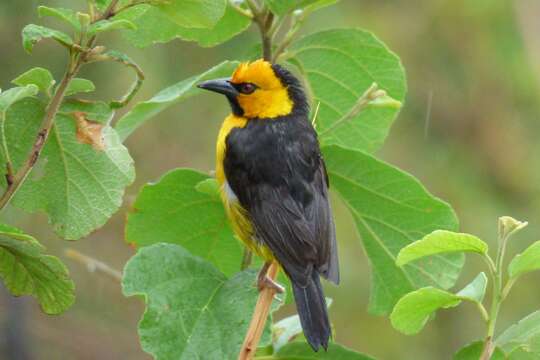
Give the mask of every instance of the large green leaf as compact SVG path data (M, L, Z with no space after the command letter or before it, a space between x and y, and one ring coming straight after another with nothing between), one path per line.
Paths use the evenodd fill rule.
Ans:
M289 51L288 60L299 68L306 78L311 89L314 107L320 104L316 120L318 129L324 144L335 144L370 152L376 151L382 144L388 133L390 127L399 110L393 106L389 107L369 106L348 121L328 132L324 132L349 113L367 89L375 82L394 99L403 102L406 90L405 74L399 58L371 33L357 29L341 29L339 30L328 30L306 36L294 44Z
M401 266L421 258L438 254L462 252L469 252L478 253L483 255L487 254L488 249L488 245L477 237L473 235L442 230L436 230L423 238L403 248L399 253L396 261L397 265Z
M62 44L62 45L70 47L73 43L73 40L69 36L62 32L41 26L33 24L29 24L24 28L22 32L23 42L23 46L25 50L29 53L31 53L35 44L45 38L51 38Z
M334 343L329 344L327 351L314 352L310 346L302 342L292 342L282 348L275 354L270 357L265 357L260 359L291 360L374 360L372 357L356 352L345 347Z
M252 21L236 11L228 4L224 15L212 29L202 28L191 28L179 26L172 21L155 8L147 6L140 6L121 15L121 16L131 20L137 26L136 30L128 31L124 32L126 38L129 42L138 47L146 47L155 43L165 43L178 38L188 41L194 41L204 47L209 47L217 45L228 40L247 29Z
M15 85L23 86L34 85L38 87L40 91L50 96L51 87L55 85L55 81L51 73L47 69L36 67L22 74L12 81Z
M274 14L281 16L286 15L286 14L298 9L308 9L308 10L321 8L322 7L331 5L336 3L339 0L263 0L266 4Z
M507 353L510 353L522 347L528 348L534 341L536 344L540 336L540 311L536 311L529 315L510 327L499 336L496 340L496 344ZM540 347L538 353L537 355L540 356Z
M157 2L154 6L173 21L176 25L188 28L213 28L218 21L223 17L227 3L227 0L169 0L162 2Z
M484 348L484 341L476 341L466 346L461 349L453 356L453 360L479 360ZM495 348L490 360L505 360L506 356L502 350L498 348Z
M76 121L76 117L59 112L39 161L15 196L13 204L31 212L42 210L48 214L56 232L65 239L77 239L102 226L121 205L125 187L134 180L133 162L126 148L121 144L115 131L108 126L80 119ZM15 169L19 168L27 158L39 130L41 121L44 115L45 104L36 99L24 99L13 106L7 111L5 130L9 152ZM84 107L78 108L76 101L70 104L72 111L84 111ZM4 158L4 154L0 152L0 158ZM3 179L1 185L6 186Z
M143 349L158 359L194 359L219 360L236 358L253 312L258 294L255 284L255 273L251 270L242 272L229 279L208 262L191 254L180 246L172 244L158 244L142 248L126 265L122 285L125 296L143 295L148 306L139 325L139 335ZM262 344L267 344L270 340L268 330L262 340Z
M123 141L136 129L144 123L154 117L162 111L171 106L194 95L201 93L201 90L195 86L200 82L208 79L230 75L237 65L237 62L230 62L226 61L210 69L204 73L182 81L161 91L149 100L138 104L128 113L117 122L116 130Z
M234 237L219 197L196 189L197 185L203 181L208 180L210 176L188 169L178 169L167 173L158 183L145 185L141 191L127 219L126 240L139 246L147 246L160 242L164 242L182 245L193 254L211 262L221 271L228 276L237 272L240 267L242 256L242 245Z
M446 289L454 285L464 262L463 254L438 255L399 267L394 263L401 248L437 229L456 230L458 221L450 206L428 193L424 187L413 177L367 154L333 145L323 147L331 188L339 193L351 212L370 262L372 273L372 287L370 303L370 311L377 314L383 314L390 311L399 298L418 287L429 285L435 285Z
M524 252L516 256L511 262L508 267L508 273L511 278L516 278L526 273L538 270L540 269L540 241L537 241L526 249Z
M0 274L8 290L15 296L31 295L37 298L44 312L51 314L58 314L69 308L73 303L75 298L73 281L69 278L67 269L58 258L43 254L44 248L36 239L29 235L25 234L20 230L0 223Z
M409 293L402 297L396 304L390 317L393 327L405 334L409 335L418 333L424 326L430 317L432 313L441 308L450 308L459 305L463 299L474 303L480 303L483 299L485 293L487 282L487 278L484 273L480 273L475 279L459 292L455 294L433 287L425 287Z

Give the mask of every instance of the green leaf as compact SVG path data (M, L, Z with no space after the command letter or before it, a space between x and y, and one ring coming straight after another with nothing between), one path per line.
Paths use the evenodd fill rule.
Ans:
M140 341L144 350L153 355L155 359L196 359L219 360L236 358L251 318L258 294L255 284L255 272L250 270L239 273L228 279L210 263L191 254L180 246L171 244L158 244L142 248L126 265L122 283L123 291L126 296L143 295L148 306L139 324ZM263 344L269 342L269 332L262 339Z
M487 283L487 276L482 272L475 279L456 294L452 293L432 287L425 287L407 294L398 301L394 308L390 317L393 327L405 334L410 335L418 333L424 326L430 317L432 313L441 308L450 308L459 305L463 299L474 303L481 303L485 294Z
M154 6L158 9L176 24L183 27L190 28L212 28L223 17L227 3L226 0L170 0L162 3L157 2Z
M22 32L23 42L23 46L25 50L30 54L35 44L45 38L51 38L57 41L63 45L69 47L73 46L73 40L69 36L62 32L41 26L33 24L29 24L24 28Z
M29 235L25 234L20 230L0 223L0 275L9 291L15 296L32 295L40 302L43 311L49 314L59 314L68 309L73 303L75 298L73 281L69 277L67 269L58 258L43 254L44 248L36 239Z
M78 18L74 11L70 9L60 8L55 8L44 6L38 6L38 13L40 17L51 16L49 17L54 17L68 23L78 31L81 29L80 23Z
M517 348L510 353L508 355L504 360L537 360L540 356L540 339L536 339L533 345L527 345Z
M47 69L36 67L24 73L12 81L15 85L21 86L34 85L38 87L44 94L50 95L50 91L52 87L56 83L51 73Z
M499 336L495 341L496 345L503 349L506 353L510 353L519 348L527 348L531 346L531 344L536 343L540 338L540 311L536 311L529 315L510 327Z
M25 182L14 197L13 204L27 211L34 212L42 209L48 214L57 234L66 239L77 239L102 226L121 205L124 190L134 179L133 162L126 148L121 144L115 131L108 126L83 120L81 124L75 117L60 113L57 117L39 161ZM31 148L39 129L45 110L45 104L37 99L25 99L11 107L6 114L5 132L9 151L15 170L23 164ZM85 113L83 108L76 108L74 102L71 109ZM95 137L87 137L88 126ZM4 159L4 154L0 153L0 159ZM3 178L1 185L6 186Z
M375 360L372 357L356 352L338 344L330 343L327 351L314 352L308 344L299 342L294 342L285 346L281 349L269 359L282 360ZM268 357L264 357L266 360Z
M425 287L407 294L397 302L390 317L393 327L405 334L410 335L418 333L424 327L432 313L441 308L449 308L454 307L460 304L461 300L453 294L446 291L431 287Z
M484 345L484 341L476 341L466 346L461 349L453 356L453 360L479 360L483 350ZM495 348L495 349L492 355L491 360L505 360L506 358L504 353L500 348Z
M66 90L65 96L69 96L80 93L85 93L92 92L95 90L95 86L92 81L86 79L78 78L74 78L69 84L67 89Z
M211 178L204 180L196 184L195 188L197 191L215 198L220 199L219 185L216 179L212 178Z
M166 174L157 183L145 185L139 194L127 219L126 234L126 240L139 246L147 246L160 242L164 242L182 245L193 254L211 262L221 271L228 276L237 272L240 267L242 256L242 244L234 237L219 196L211 195L200 191L200 182L212 180L207 175L188 169L177 169Z
M311 11L327 6L335 4L339 0L263 0L266 4L275 15L282 16L288 14L288 13L298 9L306 9Z
M372 152L379 149L387 135L390 127L399 110L394 105L386 107L376 106L369 106L349 120L327 132L335 123L348 116L364 93L373 83L377 83L380 89L385 90L388 95L400 102L404 101L406 86L404 70L398 57L371 33L357 29L341 29L337 30L328 30L306 36L292 45L286 57L288 61L297 66L306 78L313 96L313 108L320 104L316 119L317 129L321 135L321 139L324 144L336 144L355 149Z
M236 67L238 63L226 61L210 69L204 73L182 81L161 91L149 100L138 104L129 112L117 122L116 129L121 139L125 140L131 133L145 122L154 117L162 111L171 106L196 94L199 94L203 91L195 87L197 84L205 80L230 75Z
M396 262L397 266L402 266L413 261L421 258L438 254L464 252L471 252L483 255L487 254L488 249L488 245L477 237L469 234L452 232L443 230L436 230L423 238L403 248L399 253Z
M132 44L138 47L145 47L157 43L165 43L178 38L188 41L196 41L200 46L207 47L211 47L223 43L247 29L251 23L250 19L240 14L228 5L224 15L212 29L200 28L190 28L178 26L157 9L148 6L144 7L140 7L122 15L134 22L137 26L137 30L124 32L125 38Z
M113 19L111 20L101 20L96 22L89 26L87 34L89 36L93 36L99 33L108 31L124 29L129 29L133 30L138 27L132 22L128 20L122 19Z
M5 116L5 112L14 104L19 101L25 98L33 96L37 94L39 90L37 86L31 84L27 85L10 89L6 91L0 93L0 115L2 115L1 119L3 120Z
M535 271L540 269L540 241L537 241L530 246L522 253L513 258L510 264L509 263L508 271L510 278L514 279L520 276L529 272Z
M104 102L96 102L84 100L70 99L66 99L60 108L59 113L65 115L70 115L76 112L83 112L87 119L101 124L108 125L114 116L114 112L108 104Z
M454 285L464 262L463 254L437 255L399 268L394 262L400 249L436 229L456 230L457 220L455 214L449 205L434 197L413 177L365 153L336 146L325 146L322 150L325 158L330 179L331 188L339 194L351 212L370 262L372 274L372 287L370 303L370 312L378 314L384 314L390 311L399 298L418 287L429 285L434 285L447 289Z
M483 299L484 298L488 280L484 272L480 272L477 276L473 281L456 294L461 299L479 303L482 303Z

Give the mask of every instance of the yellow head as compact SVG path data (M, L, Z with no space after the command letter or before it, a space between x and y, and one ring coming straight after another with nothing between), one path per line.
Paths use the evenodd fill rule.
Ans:
M250 119L255 118L270 119L291 114L295 108L307 108L303 92L297 79L293 77L291 73L278 65L273 65L266 61L258 60L253 62L240 64L233 74L231 78L207 81L199 85L199 87L226 95L235 114Z

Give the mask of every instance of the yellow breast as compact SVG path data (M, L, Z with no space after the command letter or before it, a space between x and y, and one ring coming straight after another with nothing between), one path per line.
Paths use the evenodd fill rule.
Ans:
M226 139L231 130L235 128L243 128L247 123L247 119L243 117L239 117L232 114L231 113L224 121L219 132L216 147L216 178L222 188L226 180L223 164L226 148Z
M225 175L223 162L224 162L226 151L226 139L231 130L235 128L242 128L246 125L248 120L245 118L236 116L231 114L224 121L219 132L216 147L216 178L219 184L221 197L225 209L230 220L234 231L238 238L251 250L266 260L272 260L273 258L268 248L259 246L254 239L254 233L252 224L246 211L240 204L229 186Z

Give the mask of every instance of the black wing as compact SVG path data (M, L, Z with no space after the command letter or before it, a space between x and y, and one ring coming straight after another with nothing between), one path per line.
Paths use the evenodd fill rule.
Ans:
M291 117L277 120L250 120L245 128L233 130L227 138L227 147L224 165L228 183L249 215L255 229L257 240L268 246L276 258L293 281L301 286L305 285L311 277L312 270L316 269L321 275L337 284L339 280L339 274L334 224L328 198L328 182L315 131L308 122L301 119Z

